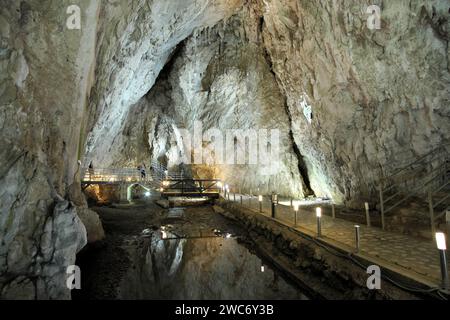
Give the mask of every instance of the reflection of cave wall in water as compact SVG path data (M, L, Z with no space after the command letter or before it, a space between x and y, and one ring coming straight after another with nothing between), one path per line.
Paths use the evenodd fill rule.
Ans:
M227 239L219 237L190 240L162 240L155 234L152 239L152 244L141 249L133 250L130 254L136 269L130 268L131 272L127 274L122 283L120 291L122 298L137 299L301 299L305 298L295 288L291 286L267 267L261 272L262 261L233 239Z

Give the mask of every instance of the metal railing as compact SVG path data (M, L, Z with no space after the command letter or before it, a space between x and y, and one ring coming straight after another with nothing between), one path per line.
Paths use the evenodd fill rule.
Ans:
M162 164L155 160L154 159L151 163L150 171L154 173L158 178L158 180L163 181L161 180L165 179L168 174L168 170L166 166L162 165Z
M143 180L140 170L129 168L97 168L95 169L85 168L82 169L83 174L81 178L82 182L130 182L139 181ZM150 178L149 176L146 176L146 180Z
M182 196L186 195L193 196L197 195L198 196L207 195L205 196L215 195L219 196L220 192L222 189L220 180L214 179L171 179L165 180L162 184L162 190L161 194L164 198L170 195L174 196Z
M145 169L145 176L139 169L135 168L81 168L82 172L81 181L84 185L100 183L104 184L127 183L144 183L153 187L158 188L162 187L163 182L167 180L177 180L187 178L181 173L171 172L162 164L156 161L152 161L150 168Z
M398 169L392 173L388 176L381 179L381 184L386 187L388 187L394 183L404 182L405 177L410 177L410 173L419 171L424 169L424 165L432 165L433 161L437 159L441 159L449 155L450 144L441 144L441 145L432 150L428 153L409 163Z
M185 174L179 172L175 172L168 170L168 168L164 165L155 160L154 159L151 163L151 172L155 175L157 176L158 180L162 181L170 179L180 179L187 178Z
M379 198L382 228L385 229L385 215L405 202L415 196L421 197L427 194L427 191L434 190L440 187L442 183L449 180L448 171L448 162L449 158L448 145L443 144L410 164L398 170L391 175L382 179L379 186ZM431 209L434 205L430 206L430 216L433 216ZM430 195L427 200L430 201Z
M430 215L430 221L432 233L433 235L436 231L436 225L439 219L440 219L444 216L450 205L450 161L447 160L444 165L439 175L427 186L428 190L428 203ZM436 210L438 212L436 215Z

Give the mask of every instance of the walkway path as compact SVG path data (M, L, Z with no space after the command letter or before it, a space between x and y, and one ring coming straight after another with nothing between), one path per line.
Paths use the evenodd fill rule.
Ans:
M433 242L387 231L383 231L379 228L360 225L360 232L361 236L359 256L379 264L385 263L395 267L396 271L400 270L401 274L432 287L437 287L441 284L439 257L438 250ZM355 243L355 223L322 214L322 240L349 252L356 252ZM313 207L300 207L297 217L297 227L294 226L294 212L288 201L277 206L276 213L276 220L301 232L317 236L317 219ZM242 205L258 212L259 208L258 198L254 196L242 195ZM269 199L264 199L262 215L271 216ZM241 194L230 194L229 201L235 201L240 204L241 200ZM331 211L324 208L323 210Z

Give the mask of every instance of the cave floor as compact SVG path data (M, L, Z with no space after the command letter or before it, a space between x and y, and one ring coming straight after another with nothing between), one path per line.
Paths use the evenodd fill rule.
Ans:
M112 207L96 207L92 208L101 218L107 238L100 244L86 248L78 256L77 262L82 272L82 290L73 290L73 299L83 300L110 299L301 299L308 299L301 288L287 279L268 262L257 256L244 229L232 221L216 213L210 206L164 209L150 201Z
M89 245L82 250L77 256L77 265L80 266L82 273L82 290L72 290L72 299L87 299L91 300L104 299L116 299L117 295L117 289L124 275L130 266L131 262L126 252L123 248L123 245L137 238L145 227L153 225L163 214L163 209L150 203L141 203L138 204L114 207L92 207L91 209L95 211L99 214L106 235L105 240L93 245Z
M322 204L323 209L322 222L322 240L349 252L355 253L355 224L360 225L360 248L358 255L377 264L387 266L392 270L418 282L433 287L440 287L441 281L439 254L433 241L388 231L384 231L377 227L369 227L364 225L365 221L354 216L353 218L357 223L339 218L339 214L333 220L329 206ZM317 233L317 220L315 214L316 205L306 206L301 207L297 216L297 226L294 225L295 212L287 203L276 206L276 220L301 232L316 237ZM235 196L231 195L227 201L231 201L250 209L259 212L259 204L255 197L251 198L247 195L242 195L242 205L240 193ZM271 214L270 201L264 200L261 214L269 217Z

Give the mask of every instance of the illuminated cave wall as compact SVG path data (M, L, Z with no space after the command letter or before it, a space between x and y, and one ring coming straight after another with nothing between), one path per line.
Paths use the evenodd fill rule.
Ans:
M382 12L381 30L367 29L366 3L359 1L328 2L277 0L249 1L237 14L213 27L198 28L178 46L146 97L137 102L116 134L111 153L103 152L103 142L92 145L89 151L104 164L133 165L151 157L172 161L174 157L170 139L181 128L193 129L194 121L202 121L205 130L209 128L279 128L282 134L281 142L280 171L274 175L267 175L267 168L252 165L216 166L193 166L193 174L202 177L218 177L247 191L259 188L262 193L276 191L283 195L302 196L311 192L318 196L329 196L339 203L360 207L363 201L376 199L376 187L381 177L408 163L449 140L449 92L448 9L442 1L379 2Z

